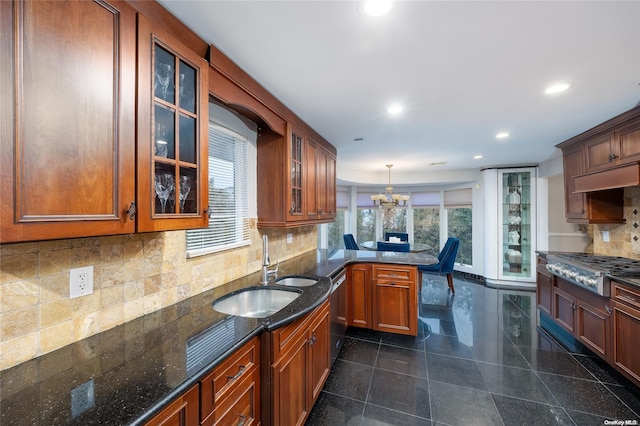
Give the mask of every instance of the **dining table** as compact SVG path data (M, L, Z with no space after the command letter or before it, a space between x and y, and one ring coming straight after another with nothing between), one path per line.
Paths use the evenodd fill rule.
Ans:
M430 245L423 243L418 242L410 243L410 252L414 253L430 251L434 250ZM365 241L358 244L365 250L370 250L377 251L377 241Z

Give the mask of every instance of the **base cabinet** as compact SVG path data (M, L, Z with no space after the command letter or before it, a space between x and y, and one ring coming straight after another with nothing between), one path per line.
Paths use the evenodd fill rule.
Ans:
M198 383L180 397L176 399L151 419L145 423L145 426L190 426L199 424L199 386Z
M538 257L537 261L536 274L537 289L536 294L537 307L548 315L552 317L552 308L553 290L555 279L553 275L546 270L546 258L542 258Z
M417 335L417 299L418 295L416 278L417 272L415 267L383 265L372 265L372 299L373 329L380 331L402 334Z
M365 328L372 328L371 317L371 306L370 265L366 264L355 264L349 266L347 271L348 281L349 306L348 315L348 325L351 326Z
M262 425L303 425L329 374L330 368L330 348L329 344L330 328L329 301L326 301L311 313L286 326L270 332L263 333L263 345L270 348L263 357L264 365L270 366L263 383L262 400Z
M349 302L348 325L358 327L399 334L417 335L418 325L418 317L417 313L418 299L417 267L413 266L382 264L355 264L348 267Z
M640 335L640 289L615 282L612 282L612 299L611 304L612 308L613 342L612 358L611 362L614 367L640 387L640 344L638 338Z
M200 381L200 424L204 425L253 424L258 424L260 420L260 339L256 336L236 351Z

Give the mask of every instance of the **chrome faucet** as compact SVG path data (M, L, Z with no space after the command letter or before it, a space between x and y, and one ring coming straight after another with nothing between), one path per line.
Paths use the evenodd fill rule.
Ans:
M277 275L279 267L279 261L275 269L271 269L267 268L271 265L270 260L268 246L268 236L263 234L263 245L262 268L262 274L261 285L269 285L269 278L273 276L275 282Z

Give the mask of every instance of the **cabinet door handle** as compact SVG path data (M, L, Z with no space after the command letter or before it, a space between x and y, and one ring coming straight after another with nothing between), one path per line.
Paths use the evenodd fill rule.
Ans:
M605 305L605 311L609 314L611 314L612 310L611 309L608 305Z
M130 205L130 206L126 212L128 215L130 220L134 220L137 212L136 202L132 202Z
M246 367L244 365L240 365L239 368L239 370L235 375L231 376L227 376L227 380L229 381L237 379L242 374Z
M208 207L204 210L204 214L210 219L212 214L212 210L210 206L206 206Z
M572 301L572 306L571 306L574 311L578 309L578 306L573 302Z
M246 416L242 414L239 414L239 419L238 426L243 426L246 420Z
M316 341L316 337L315 332L314 332L311 337L309 341L311 347L312 346L314 345Z

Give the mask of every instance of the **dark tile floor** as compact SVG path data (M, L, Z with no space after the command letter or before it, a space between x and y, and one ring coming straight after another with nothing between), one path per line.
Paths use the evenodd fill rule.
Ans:
M536 326L535 293L491 288L455 277L455 296L447 292L446 278L424 274L419 317L420 330L417 338L389 334L354 328L348 330L348 337L306 425L546 425L604 425L606 420L628 420L640 422L640 391L592 354L569 352Z

